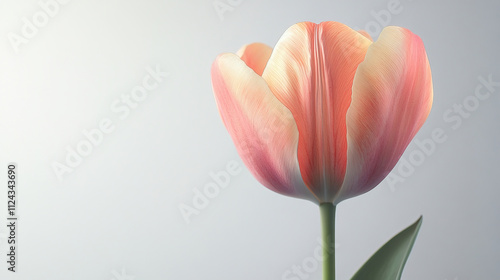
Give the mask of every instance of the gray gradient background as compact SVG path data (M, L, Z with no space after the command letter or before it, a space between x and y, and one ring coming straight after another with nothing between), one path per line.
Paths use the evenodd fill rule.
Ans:
M289 25L302 21L338 21L361 29L374 20L373 13L387 9L388 1L243 1L220 20L211 1L70 1L16 53L8 39L9 32L21 33L23 17L30 18L41 9L37 1L2 1L0 8L0 173L5 175L7 162L14 161L19 165L19 227L18 274L6 272L5 218L0 221L0 279L133 279L230 279L247 280L282 279L283 272L313 256L320 233L319 208L312 203L278 195L261 186L245 168L187 225L178 208L181 203L192 204L193 191L213 181L208 173L224 170L228 161L241 161L219 117L211 89L210 66L218 53L235 51L244 44L259 41L273 46ZM413 172L391 188L386 180L368 194L340 203L337 214L337 279L348 279L367 258L393 235L424 215L423 225L402 279L500 279L500 214L498 174L500 168L499 149L500 86L455 130L443 117L444 112L473 94L480 76L492 75L494 81L499 81L500 1L420 1L401 0L402 12L392 15L390 24L409 28L424 40L433 73L434 103L431 114L415 139L426 140L437 127L443 129L447 137ZM107 116L116 126L81 164L59 181L52 168L53 161L64 162L67 146L75 147L84 137L81 131L94 128ZM113 101L143 82L147 67L156 65L171 74L125 119L121 120L109 109ZM6 213L6 186L3 182L0 191L0 217ZM413 142L402 157L419 148ZM321 279L319 268L307 279Z

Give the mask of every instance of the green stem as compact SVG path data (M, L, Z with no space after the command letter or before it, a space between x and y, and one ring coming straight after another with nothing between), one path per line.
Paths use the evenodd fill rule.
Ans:
M335 213L336 207L331 203L321 203L320 206L322 225L322 235L323 257L323 280L335 280Z

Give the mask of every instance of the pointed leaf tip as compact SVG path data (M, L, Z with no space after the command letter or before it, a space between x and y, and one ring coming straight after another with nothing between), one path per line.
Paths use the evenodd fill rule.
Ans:
M401 279L402 272L410 253L422 223L423 216L421 216L416 222L405 229L391 239L378 250L358 271L351 280L397 280Z

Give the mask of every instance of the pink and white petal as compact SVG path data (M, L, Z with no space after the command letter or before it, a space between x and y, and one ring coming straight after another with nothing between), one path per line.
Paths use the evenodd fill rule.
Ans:
M218 56L212 66L211 72L213 89L218 108L223 121L233 140L239 154L245 164L257 179L266 187L281 194L306 199L317 202L313 195L306 187L301 177L297 157L298 131L290 111L282 104L276 98L271 92L266 82L237 56L233 54L223 54Z
M262 76L266 81L274 95L291 111L296 122L299 132L298 159L302 176L306 184L322 202L327 202L332 200L340 190L345 175L347 156L346 123L346 113L350 103L353 78L359 63L363 61L366 51L371 43L367 38L343 24L335 22L325 22L318 24L304 22L292 26L283 35L275 47Z
M364 61L359 66L354 79L352 99L351 105L347 113L347 127L348 155L346 176L340 195L335 199L335 203L371 190L384 179L393 168L410 142L423 124L429 113L432 105L433 95L431 72L424 46L420 38L407 29L396 27L385 27L377 41L370 46Z
M373 42L373 40L371 36L367 31L363 30L359 30L358 32L362 35L368 39Z
M237 54L247 65L249 67L255 71L258 75L262 75L262 74L272 52L272 48L262 43L253 43L244 46L238 50Z

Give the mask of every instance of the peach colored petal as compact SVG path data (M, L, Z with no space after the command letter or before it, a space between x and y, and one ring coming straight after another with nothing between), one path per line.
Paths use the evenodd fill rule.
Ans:
M393 168L414 136L423 124L430 111L433 97L431 71L423 44L420 38L407 29L396 27L385 27L377 41L370 46L364 61L360 64L355 76L353 86L352 102L347 114L347 134L348 148L347 170L341 194L335 199L335 204L347 198L361 194L370 190L383 180Z
M331 201L341 188L346 169L347 153L346 126L346 112L351 101L351 93L353 78L359 63L363 61L366 52L371 42L359 33L340 23L334 22L325 22L318 24L304 22L292 26L284 34L277 44L269 60L262 76L267 82L272 92L292 113L299 131L298 158L302 176L306 184L321 202Z
M313 195L306 187L301 177L297 157L298 130L290 112L284 105L280 103L272 93L263 78L246 65L239 57L233 54L223 54L218 56L212 67L212 83L217 105L223 121L233 140L239 154L246 165L253 174L263 185L272 190L285 195L316 201Z
M255 71L258 75L262 75L267 62L272 52L272 48L262 43L253 43L244 46L236 53L247 65L249 67Z
M373 42L373 40L369 33L367 31L363 30L359 30L358 32L362 35L368 39Z

